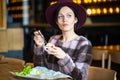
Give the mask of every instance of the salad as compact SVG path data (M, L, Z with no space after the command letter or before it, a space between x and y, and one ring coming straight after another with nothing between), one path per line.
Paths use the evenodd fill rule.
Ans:
M11 74L13 74L20 77L28 78L41 79L53 79L64 78L68 78L72 79L71 76L64 74L58 71L54 71L49 69L45 67L37 66L33 68L30 66L25 66L23 70L19 72L15 72Z

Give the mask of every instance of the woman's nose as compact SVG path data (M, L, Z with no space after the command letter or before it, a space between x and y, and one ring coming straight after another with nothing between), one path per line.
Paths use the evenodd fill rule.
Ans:
M63 18L64 23L67 19L67 17L65 15Z

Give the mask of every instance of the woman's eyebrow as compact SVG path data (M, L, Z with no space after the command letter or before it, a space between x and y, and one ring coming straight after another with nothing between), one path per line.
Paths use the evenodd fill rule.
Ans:
M67 14L72 14L72 12L67 12ZM58 15L63 15L63 13L59 13Z

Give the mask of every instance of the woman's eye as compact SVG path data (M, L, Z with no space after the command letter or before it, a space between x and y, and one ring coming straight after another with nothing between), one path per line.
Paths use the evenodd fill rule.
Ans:
M71 17L73 15L67 15L67 17Z
M65 17L63 15L59 15L58 18L59 19L63 19ZM65 18L71 18L73 16L69 14L65 16L67 17Z
M59 19L63 18L63 16L58 16L58 20Z

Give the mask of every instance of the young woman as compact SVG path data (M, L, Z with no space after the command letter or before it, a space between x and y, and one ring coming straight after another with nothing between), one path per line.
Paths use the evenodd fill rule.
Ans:
M90 41L86 38L81 35L77 35L75 32L75 30L82 28L81 27L84 23L86 19L86 13L83 7L79 5L72 2L72 0L58 0L58 2L54 4L49 6L46 11L46 18L48 22L49 23L54 27L60 29L62 33L61 35L55 35L50 38L49 42L45 45L44 46L45 42L43 37L39 35L40 32L35 30L34 35L35 33L34 40L36 44L34 48L34 65L37 66L43 66L56 71L59 71L66 74L70 75L73 79L74 80L87 80L88 74L88 72L92 58L92 46Z

